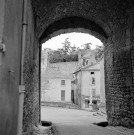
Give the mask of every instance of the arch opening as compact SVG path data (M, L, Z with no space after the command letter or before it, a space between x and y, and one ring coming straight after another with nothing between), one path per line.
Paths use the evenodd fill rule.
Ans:
M104 77L104 59L101 58L101 59L97 61L94 56L94 51L86 50L80 52L78 58L78 60L73 62L64 62L66 61L48 63L48 56L49 52L52 52L48 45L44 51L44 46L42 52L43 52L45 56L45 60L42 61L42 67L41 71L42 81L42 88L41 86L42 94L42 101L44 104L49 106L50 104L53 106L63 106L65 107L70 105L66 104L65 102L70 102L77 105L75 106L86 109L90 108L90 104L94 104L93 109L99 109L98 105L100 104L100 95L102 96L101 99L104 103L101 106L105 104L105 95L104 84L105 86ZM82 81L90 81L91 78L95 79L96 84L92 86L91 85L92 89L90 91L93 91L93 95L94 93L93 99L90 99L89 92L89 86L85 85L87 86L78 90L77 88L79 84L73 84L73 82L76 82L77 78L77 74L78 74L82 71L85 76L84 78L88 77L88 79ZM71 80L69 86L73 86L68 91L70 91L70 99L65 96L67 91L65 90L61 89L61 91L58 91L58 87L56 90L57 84L60 87L64 80L64 84L69 83L66 81L70 79ZM66 78L66 76L60 76L61 72L65 72L71 69L75 67L74 71L72 71L72 78ZM84 29L78 28L80 29L73 29L63 31L67 33L71 33L71 31L80 32L86 33L85 29ZM53 33L53 36L56 36L64 32L60 29L58 32ZM81 93L81 95L77 94L82 91L80 90L83 89L86 91L86 95L85 93ZM83 97L83 101L82 102L81 98L76 98L76 95ZM55 46L56 44L56 39L55 42L51 43L51 45ZM86 58L87 56L88 55L92 55L91 60L90 58ZM52 87L54 87L56 91L52 91ZM103 86L100 88L100 84L102 84L103 82ZM91 66L93 69L88 68ZM101 71L100 70L99 66L101 66ZM89 35L88 31L86 35ZM72 68L68 68L69 65ZM103 78L103 81L99 80L101 79ZM100 72L101 72L101 76L100 77ZM86 45L86 41L84 41L85 43ZM102 89L101 92L99 90ZM88 82L85 83L88 84Z
M108 38L108 34L96 23L93 21L89 20L85 18L74 16L70 17L64 18L63 19L56 21L52 24L47 27L44 31L39 40L40 40L40 43L44 43L45 42L52 38L62 34L70 33L74 32L85 33L91 35L95 37L104 43L102 44L105 45L105 41L106 42ZM103 59L103 64L101 64L101 65L104 70L104 61ZM104 96L102 97L105 98L105 90L102 95ZM104 72L103 70L103 75L102 75L104 79ZM106 105L105 103L101 106L105 106ZM104 102L105 99L103 99Z
M102 41L103 42L108 38L108 34L96 23L95 22L82 17L73 16L71 17L63 18L60 20L56 21L48 26L44 31L40 37L39 41L42 43L49 39L50 38L51 38L57 35L66 33L77 32L87 33L92 35L96 37Z

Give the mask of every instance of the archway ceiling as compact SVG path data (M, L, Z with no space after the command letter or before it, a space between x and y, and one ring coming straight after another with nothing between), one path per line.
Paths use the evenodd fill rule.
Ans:
M69 29L71 32L71 29L75 31L75 28L77 33L77 28L81 28L88 29L91 31L97 32L99 36L100 35L101 37L101 35L105 38L107 38L108 37L104 30L97 24L92 21L90 21L84 18L78 17L74 16L76 17L70 17L64 18L60 20L56 21L48 27L47 28L43 34L41 35L40 40L41 41L45 38L46 38L51 34L52 34L57 31L62 30L64 33L64 30Z
M129 16L129 12L133 7L133 0L32 0L32 4L33 6L36 23L37 32L40 39L40 36L43 40L43 33L45 37L46 36L44 33L45 30L49 30L47 28L52 26L52 25L60 20L64 20L66 18L76 17L80 18L84 18L85 20L89 20L90 24L93 24L94 21L94 30L100 34L102 34L102 33L106 36L110 36L112 32L123 24L126 24ZM75 23L76 24L77 20ZM89 29L91 28L90 26Z

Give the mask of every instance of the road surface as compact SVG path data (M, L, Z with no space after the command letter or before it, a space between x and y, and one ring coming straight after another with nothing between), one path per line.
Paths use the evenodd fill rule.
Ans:
M62 108L48 107L42 107L41 112L41 119L46 121L50 121L56 125L56 128L58 132L58 135L122 135L122 133L117 132L113 130L108 129L104 127L100 127L93 124L93 123L98 122L104 121L106 120L104 116L98 116L100 115L94 116L92 112L90 112L82 110L66 109Z

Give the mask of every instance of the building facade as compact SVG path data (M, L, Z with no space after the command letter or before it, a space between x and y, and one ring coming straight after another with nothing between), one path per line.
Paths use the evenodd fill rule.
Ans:
M100 101L99 110L104 113L106 113L106 103L105 92L106 94L105 87L105 81L104 68L104 58L102 58L102 60L100 62Z
M75 95L78 95L75 97L77 97L75 102L78 103L79 106L81 106L81 108L89 108L89 103L93 103L96 104L100 102L100 63L96 63L96 64L88 66L85 67L80 69L75 72L74 73L75 82L74 85L75 85L74 87Z
M41 99L42 101L51 102L71 102L72 97L71 99L73 92L72 94L72 89L71 85L72 81L72 74L77 68L78 62L60 62L62 63L57 63L49 64L48 66L44 72L42 70L42 78L41 76L42 84L41 89L42 95L41 93L42 97Z
M92 103L96 105L96 107L100 105L100 101L101 103L101 108L105 106L105 94L104 69L104 60L103 56L98 60L96 60L95 55L95 51L93 50L91 50L87 49L89 50L84 50L80 52L79 57L79 66L77 70L73 73L73 79L74 79L72 88L74 91L74 100L75 104L77 104L82 108L89 108L89 104L93 104Z

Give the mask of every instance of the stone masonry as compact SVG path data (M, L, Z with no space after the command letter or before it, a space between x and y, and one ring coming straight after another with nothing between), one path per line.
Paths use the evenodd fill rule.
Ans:
M134 37L132 29L133 29L133 24L134 20L133 18L134 6L132 0L128 1L122 0L123 1L112 0L114 1L99 0L93 1L95 0L71 0L65 1L61 0L53 1L52 0L46 1L38 0L36 1L32 1L35 13L35 16L37 16L37 32L41 42L45 41L56 34L56 32L64 33L66 29L69 29L69 32L74 31L78 28L88 29L90 34L94 35L98 38L104 43L105 47L105 74L106 82L105 80L106 92L106 102L108 121L110 125L120 125L134 127L134 110L133 81L133 58L132 48L133 44L133 37Z
M29 0L28 7L28 22L27 39L27 44L25 49L25 53L24 70L24 78L26 90L25 94L24 105L24 109L23 126L23 132L33 131L33 125L38 125L39 121L40 112L39 103L40 102L39 95L39 44L35 33L34 18L31 5Z
M39 54L41 50L39 49L42 43L56 35L78 31L90 34L100 39L105 44L105 66L105 84L107 117L110 125L120 125L128 127L134 127L134 1L132 0L62 0L28 0L28 17L27 42L25 50L24 75L25 86L26 88L24 103L23 132L27 132L32 130L33 125L39 124L40 114L40 73L40 68L39 64L40 58ZM0 51L0 104L1 102L0 109L0 134L2 135L17 134L18 120L18 111L20 76L20 63L21 51L22 29L23 0L0 0L0 7L1 14L0 19L0 41L5 44L6 52Z

